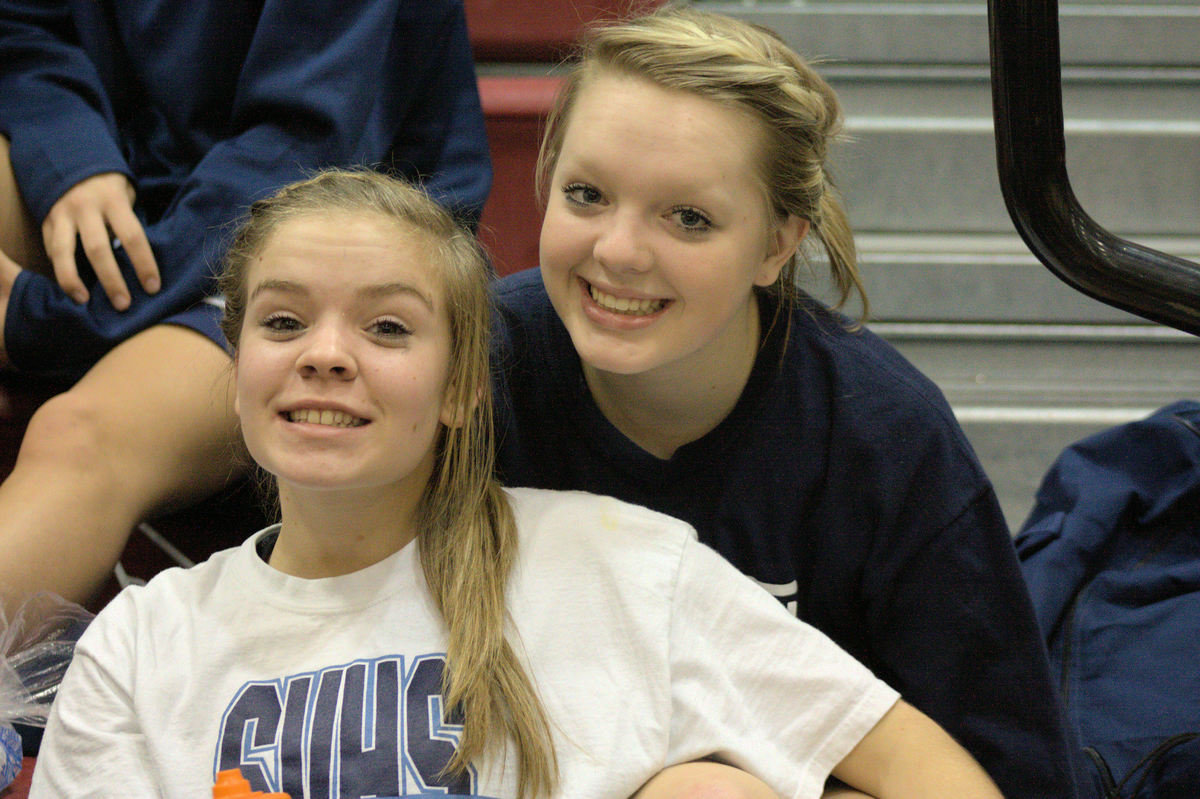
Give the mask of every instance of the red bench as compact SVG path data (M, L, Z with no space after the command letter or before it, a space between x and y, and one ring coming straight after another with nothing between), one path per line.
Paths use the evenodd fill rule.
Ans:
M662 0L499 0L465 0L465 7L475 61L555 62L567 55L583 29L595 21L619 19L642 10L649 10L662 5Z
M538 243L541 215L535 196L534 172L542 126L562 79L553 77L530 77L484 76L479 79L480 92L485 116L494 174L492 190L482 216L479 238L492 256L494 266L500 275L507 274L538 265Z

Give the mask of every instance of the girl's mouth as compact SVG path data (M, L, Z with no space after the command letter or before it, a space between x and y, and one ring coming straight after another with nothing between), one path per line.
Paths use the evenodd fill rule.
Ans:
M657 312L665 308L669 300L661 299L649 299L621 298L605 293L589 283L586 288L592 300L600 307L609 312L631 316L646 316Z
M368 420L356 417L339 410L299 409L283 413L288 421L348 428L366 425Z

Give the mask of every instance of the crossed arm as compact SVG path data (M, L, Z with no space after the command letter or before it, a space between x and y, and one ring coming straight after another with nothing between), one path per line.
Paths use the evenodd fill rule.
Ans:
M955 797L959 799L1002 799L1001 793L980 765L942 729L923 713L902 700L897 702L847 756L832 771L837 778L879 799L922 797ZM859 793L835 790L825 797L856 797Z
M903 701L899 701L834 769L832 773L848 786L827 786L822 799L944 799L1002 799L1002 795L988 776L966 751L928 717ZM769 786L747 772L716 762L692 762L665 769L644 785L631 799L686 799L690 797L726 797L732 799L776 799L777 795Z

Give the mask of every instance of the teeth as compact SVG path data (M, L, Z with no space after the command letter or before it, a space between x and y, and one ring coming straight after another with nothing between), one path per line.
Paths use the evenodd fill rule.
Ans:
M656 312L666 305L665 300L619 298L600 291L595 286L589 286L590 295L594 301L604 309L615 312L632 315L645 315Z
M356 427L366 424L366 420L335 410L300 409L287 413L289 421L340 427Z

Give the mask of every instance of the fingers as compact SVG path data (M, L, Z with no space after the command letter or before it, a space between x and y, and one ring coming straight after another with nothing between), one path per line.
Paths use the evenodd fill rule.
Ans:
M104 289L112 305L118 310L125 310L130 302L128 289L121 274L112 250L112 244L104 217L99 213L88 209L78 220L78 233L82 248L99 282ZM59 270L59 263L55 261L55 274L62 286L62 280Z
M149 293L153 294L159 290L161 283L157 265L148 240L139 220L133 212L131 205L118 205L111 209L111 214L108 218L109 227L126 251L141 285Z
M84 303L88 298L88 292L78 274L75 262L75 246L77 230L73 219L67 216L56 215L57 203L43 223L43 236L46 253L53 266L55 277L61 289L77 302Z
M81 181L70 189L55 203L43 224L45 249L54 269L55 278L61 288L78 303L87 302L89 294L79 274L75 258L77 237L98 281L115 309L124 310L130 306L130 293L113 252L113 235L125 249L140 283L148 293L159 291L161 281L156 262L144 231L132 208L133 190L127 178L119 173L104 173Z

